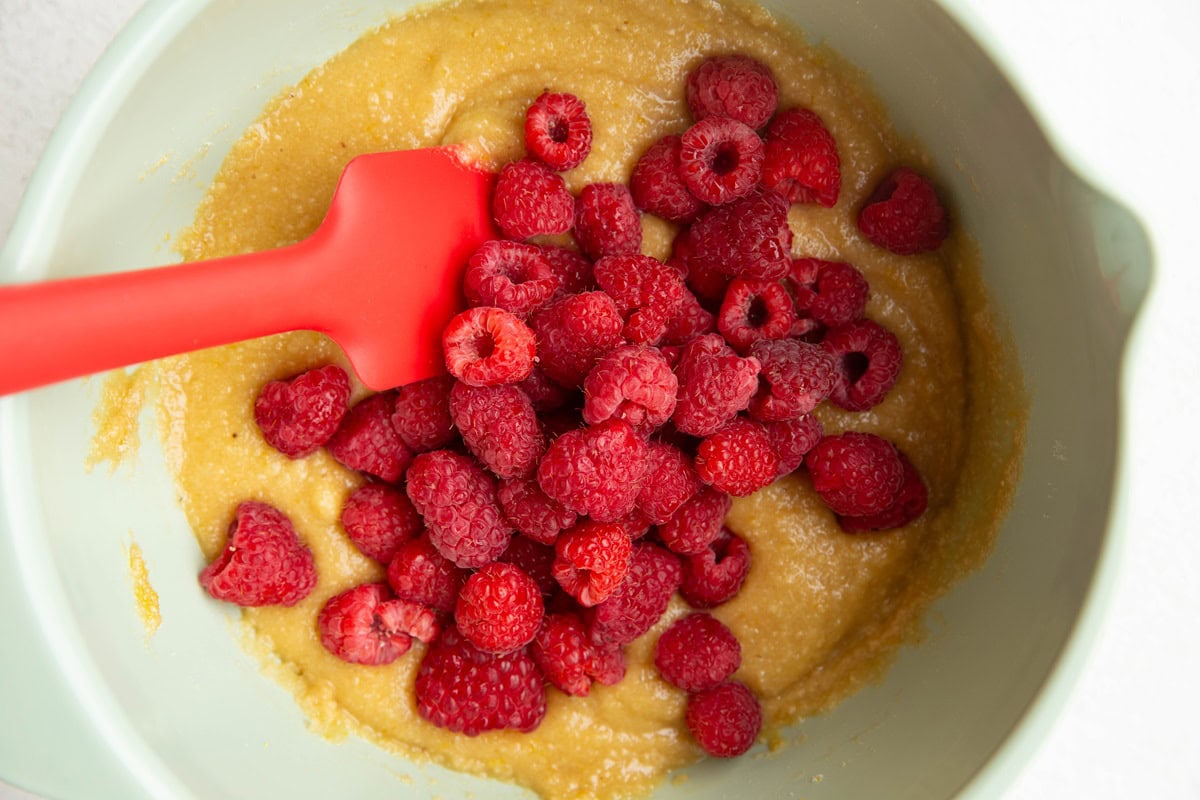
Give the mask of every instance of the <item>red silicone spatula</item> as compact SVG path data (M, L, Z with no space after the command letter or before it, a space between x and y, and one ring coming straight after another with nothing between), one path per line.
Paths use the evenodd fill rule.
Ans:
M490 217L491 174L465 165L446 148L366 154L353 159L344 170L325 219L309 238L285 248L214 260L68 280L0 287L0 395L152 359L292 330L312 330L328 334L343 348L363 384L380 391L442 372L441 330L461 305L461 280L468 257L482 242L495 236Z

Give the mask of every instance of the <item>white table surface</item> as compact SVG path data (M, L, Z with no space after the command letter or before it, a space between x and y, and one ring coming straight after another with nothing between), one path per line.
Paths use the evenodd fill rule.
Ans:
M1200 220L1200 135L1200 58L1193 43L1200 31L1200 5L1195 0L1075 3L1070 0L963 0L1012 55L1018 77L1037 107L1054 110L1055 133L1085 171L1140 212L1150 228L1159 260L1158 289L1152 303L1154 324L1143 328L1141 354L1131 369L1140 404L1152 397L1153 412L1140 414L1131 422L1132 524L1115 593L1081 679L1041 747L1006 794L1006 800L1042 798L1200 798L1200 558L1200 413L1200 328L1190 307L1200 299L1200 257L1192 250ZM0 236L7 236L23 189L50 133L85 73L143 0L0 0ZM0 799L30 797L0 781Z

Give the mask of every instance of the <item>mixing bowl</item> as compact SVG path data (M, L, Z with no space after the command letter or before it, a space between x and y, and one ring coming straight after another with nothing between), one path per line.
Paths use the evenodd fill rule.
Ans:
M929 145L966 226L978 239L995 302L1012 327L1033 401L1021 487L990 561L934 606L925 642L903 650L888 676L827 715L804 721L786 734L798 742L773 754L689 768L687 783L666 783L656 797L930 798L993 795L1033 747L1084 653L1120 533L1109 512L1120 491L1118 378L1124 342L1151 275L1150 249L1136 219L1065 166L1003 73L946 9L935 3L769 1L766 5L840 51L872 76L898 127ZM137 461L112 473L84 470L98 383L69 382L0 402L0 594L4 656L0 668L0 777L54 797L354 797L522 796L521 790L399 759L355 739L335 744L310 733L289 694L267 678L236 640L233 614L213 606L195 586L200 561L147 419ZM87 82L48 149L0 258L4 281L64 277L170 261L169 236L189 223L199 200L231 143L278 91L407 4L380 0L257 0L152 0L120 37ZM135 539L143 551L165 624L149 639L132 597L128 548Z

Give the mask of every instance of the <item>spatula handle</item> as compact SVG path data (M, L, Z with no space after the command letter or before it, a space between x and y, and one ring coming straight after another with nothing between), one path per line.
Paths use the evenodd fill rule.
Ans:
M312 314L304 303L313 295L304 284L310 240L286 248L202 262L73 279L0 287L0 352L4 353L0 376L0 394L8 394L130 364L232 342L311 326Z

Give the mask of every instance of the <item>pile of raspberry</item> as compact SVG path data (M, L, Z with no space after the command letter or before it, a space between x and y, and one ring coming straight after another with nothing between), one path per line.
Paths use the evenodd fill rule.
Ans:
M265 441L292 459L323 449L366 480L346 500L340 526L360 552L379 563L387 579L356 586L327 600L314 622L322 644L335 657L360 665L385 665L406 654L415 638L425 644L414 687L416 708L432 724L469 735L496 729L534 730L546 712L546 685L577 697L625 677L625 647L654 628L677 593L693 609L660 634L653 657L662 679L688 693L686 725L705 752L727 758L747 751L761 732L760 700L736 677L742 649L734 634L709 612L737 595L751 566L751 547L723 524L734 497L748 495L800 469L847 533L901 527L924 513L927 489L911 462L887 440L864 432L825 436L813 411L823 402L863 412L883 401L900 374L902 355L896 336L864 315L869 287L861 272L848 263L793 257L788 215L792 204L837 205L841 180L837 144L816 113L804 108L778 109L778 87L767 66L736 54L705 59L686 79L693 125L652 145L639 160L628 183L595 183L572 195L560 173L585 161L593 131L582 100L550 91L534 100L525 123L527 157L503 167L496 180L492 210L502 238L484 243L470 258L463 283L468 304L442 334L447 374L367 397L352 405L349 375L333 365L264 386L254 414ZM281 511L254 500L237 507L226 550L200 574L211 595L242 605L296 604L317 583L312 555ZM857 211L860 232L877 245L906 255L938 247L946 234L946 216L928 180L901 167ZM641 214L654 214L680 226L672 256L666 263L641 254Z

